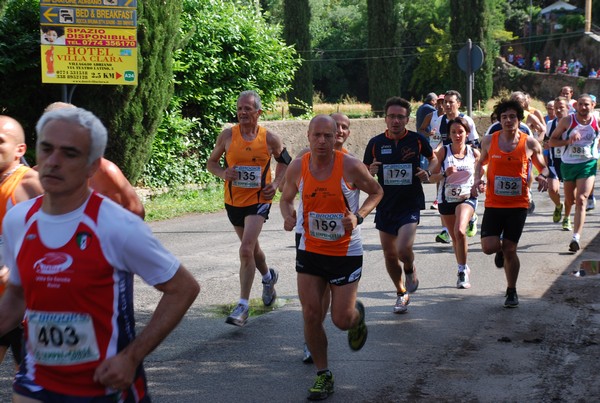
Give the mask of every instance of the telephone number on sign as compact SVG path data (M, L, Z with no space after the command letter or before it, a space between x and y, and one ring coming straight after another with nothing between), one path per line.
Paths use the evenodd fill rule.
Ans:
M136 41L122 40L99 40L79 39L74 40L66 40L66 45L85 46L113 47L132 48L136 47Z

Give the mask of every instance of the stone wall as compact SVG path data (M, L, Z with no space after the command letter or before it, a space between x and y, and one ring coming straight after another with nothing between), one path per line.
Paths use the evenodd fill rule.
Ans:
M304 121L268 121L260 122L260 124L282 137L284 144L292 156L296 155L299 151L308 146L307 136L308 120ZM385 122L383 118L373 118L371 119L351 119L350 128L350 135L346 143L347 149L356 156L362 158L366 146L370 138L386 130ZM488 117L475 117L474 119L479 135L483 135L489 126L490 121ZM415 130L415 120L411 119L407 126L409 130Z

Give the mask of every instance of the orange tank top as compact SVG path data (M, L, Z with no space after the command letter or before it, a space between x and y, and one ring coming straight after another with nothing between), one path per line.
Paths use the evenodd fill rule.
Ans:
M1 246L1 226L5 215L9 208L10 208L16 204L14 193L17 186L19 184L23 177L31 168L24 166L20 166L1 183L0 188L0 248ZM0 296L4 293L5 285L0 285ZM4 265L3 258L0 266ZM0 250L0 257L2 254Z
M267 132L266 128L258 126L257 134L254 140L250 141L244 140L241 133L239 124L232 127L232 138L230 146L225 155L225 160L228 167L235 167L237 174L237 179L232 181L225 181L225 203L235 207L245 207L260 203L271 203L271 200L266 200L262 195L261 189L271 182L271 156L269 153L267 142Z
M362 255L362 245L360 235L360 225L350 232L346 232L341 221L347 209L353 212L358 210L360 192L357 188L349 186L343 178L344 157L342 152L335 151L334 163L330 176L325 180L316 180L310 172L310 152L302 157L302 174L299 188L301 196L301 200L298 210L298 225L302 225L303 231L299 249L328 256L355 256Z
M31 168L24 166L20 166L11 174L0 184L0 225L4 217L9 208L16 204L14 193L16 188L24 176ZM11 203L9 206L9 202Z
M527 208L529 205L529 194L527 184L527 180L529 172L529 163L526 148L527 135L523 132L519 132L520 136L518 143L514 150L510 152L505 152L500 149L499 144L500 131L492 133L492 138L488 154L487 182L485 207L516 208Z

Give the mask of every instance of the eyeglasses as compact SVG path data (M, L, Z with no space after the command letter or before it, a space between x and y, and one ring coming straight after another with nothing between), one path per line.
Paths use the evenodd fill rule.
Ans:
M409 116L401 115L396 115L392 114L390 115L386 115L386 117L393 121L394 120L402 120L408 117Z

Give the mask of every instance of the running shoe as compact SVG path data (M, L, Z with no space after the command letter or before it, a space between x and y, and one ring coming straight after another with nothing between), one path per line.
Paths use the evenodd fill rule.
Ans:
M308 400L324 400L330 395L334 393L334 379L332 373L328 371L328 372L322 374L317 376L314 385L309 389L309 393Z
M477 233L477 227L478 217L476 213L474 213L470 221L469 221L467 229L466 234L468 237L472 237L476 235Z
M277 295L274 287L278 280L278 273L275 269L271 268L269 270L271 274L271 281L265 283L263 280L262 284L263 286L262 299L265 306L270 306L275 300Z
M507 289L506 295L506 299L504 305L505 308L514 308L518 307L519 302L516 290Z
M563 218L562 227L564 231L571 231L572 229L571 221L569 217L568 217L564 219Z
M494 259L494 263L497 268L501 268L504 267L504 258L503 253L500 249L495 255Z
M529 207L527 208L527 212L528 214L532 214L535 210L535 204L533 200L531 198L531 193L530 196Z
M303 360L302 358L303 363L309 364L313 363L313 359L311 354L305 342L303 349Z
M368 334L368 330L365 321L365 311L364 306L361 301L357 300L356 303L356 308L360 314L360 318L358 324L354 327L348 330L348 341L349 345L352 350L357 351L361 349L364 345L367 339Z
M596 200L594 196L592 194L592 196L588 198L587 202L586 211L594 210L596 205Z
M404 293L406 294L398 295L397 298L395 305L393 309L393 312L399 314L405 313L407 312L407 308L410 302L410 299L408 293Z
M553 215L553 221L554 223L558 223L560 221L562 214L563 206L562 202L559 206L556 206Z
M575 239L572 239L569 245L569 251L574 253L580 250L580 246L579 242Z
M436 242L441 243L448 244L451 242L451 238L447 230L442 230L436 237Z
M405 273L405 287L408 293L413 293L418 289L419 283L416 272L416 268L413 263L413 271L410 273Z
M435 199L430 207L431 210L438 210L438 201L436 200Z
M249 307L242 304L238 304L227 318L225 323L241 327L245 325L247 321L249 313Z
M469 276L470 272L470 268L466 268L464 271L460 272L461 271L458 272L457 287L459 289L467 289L471 287Z

